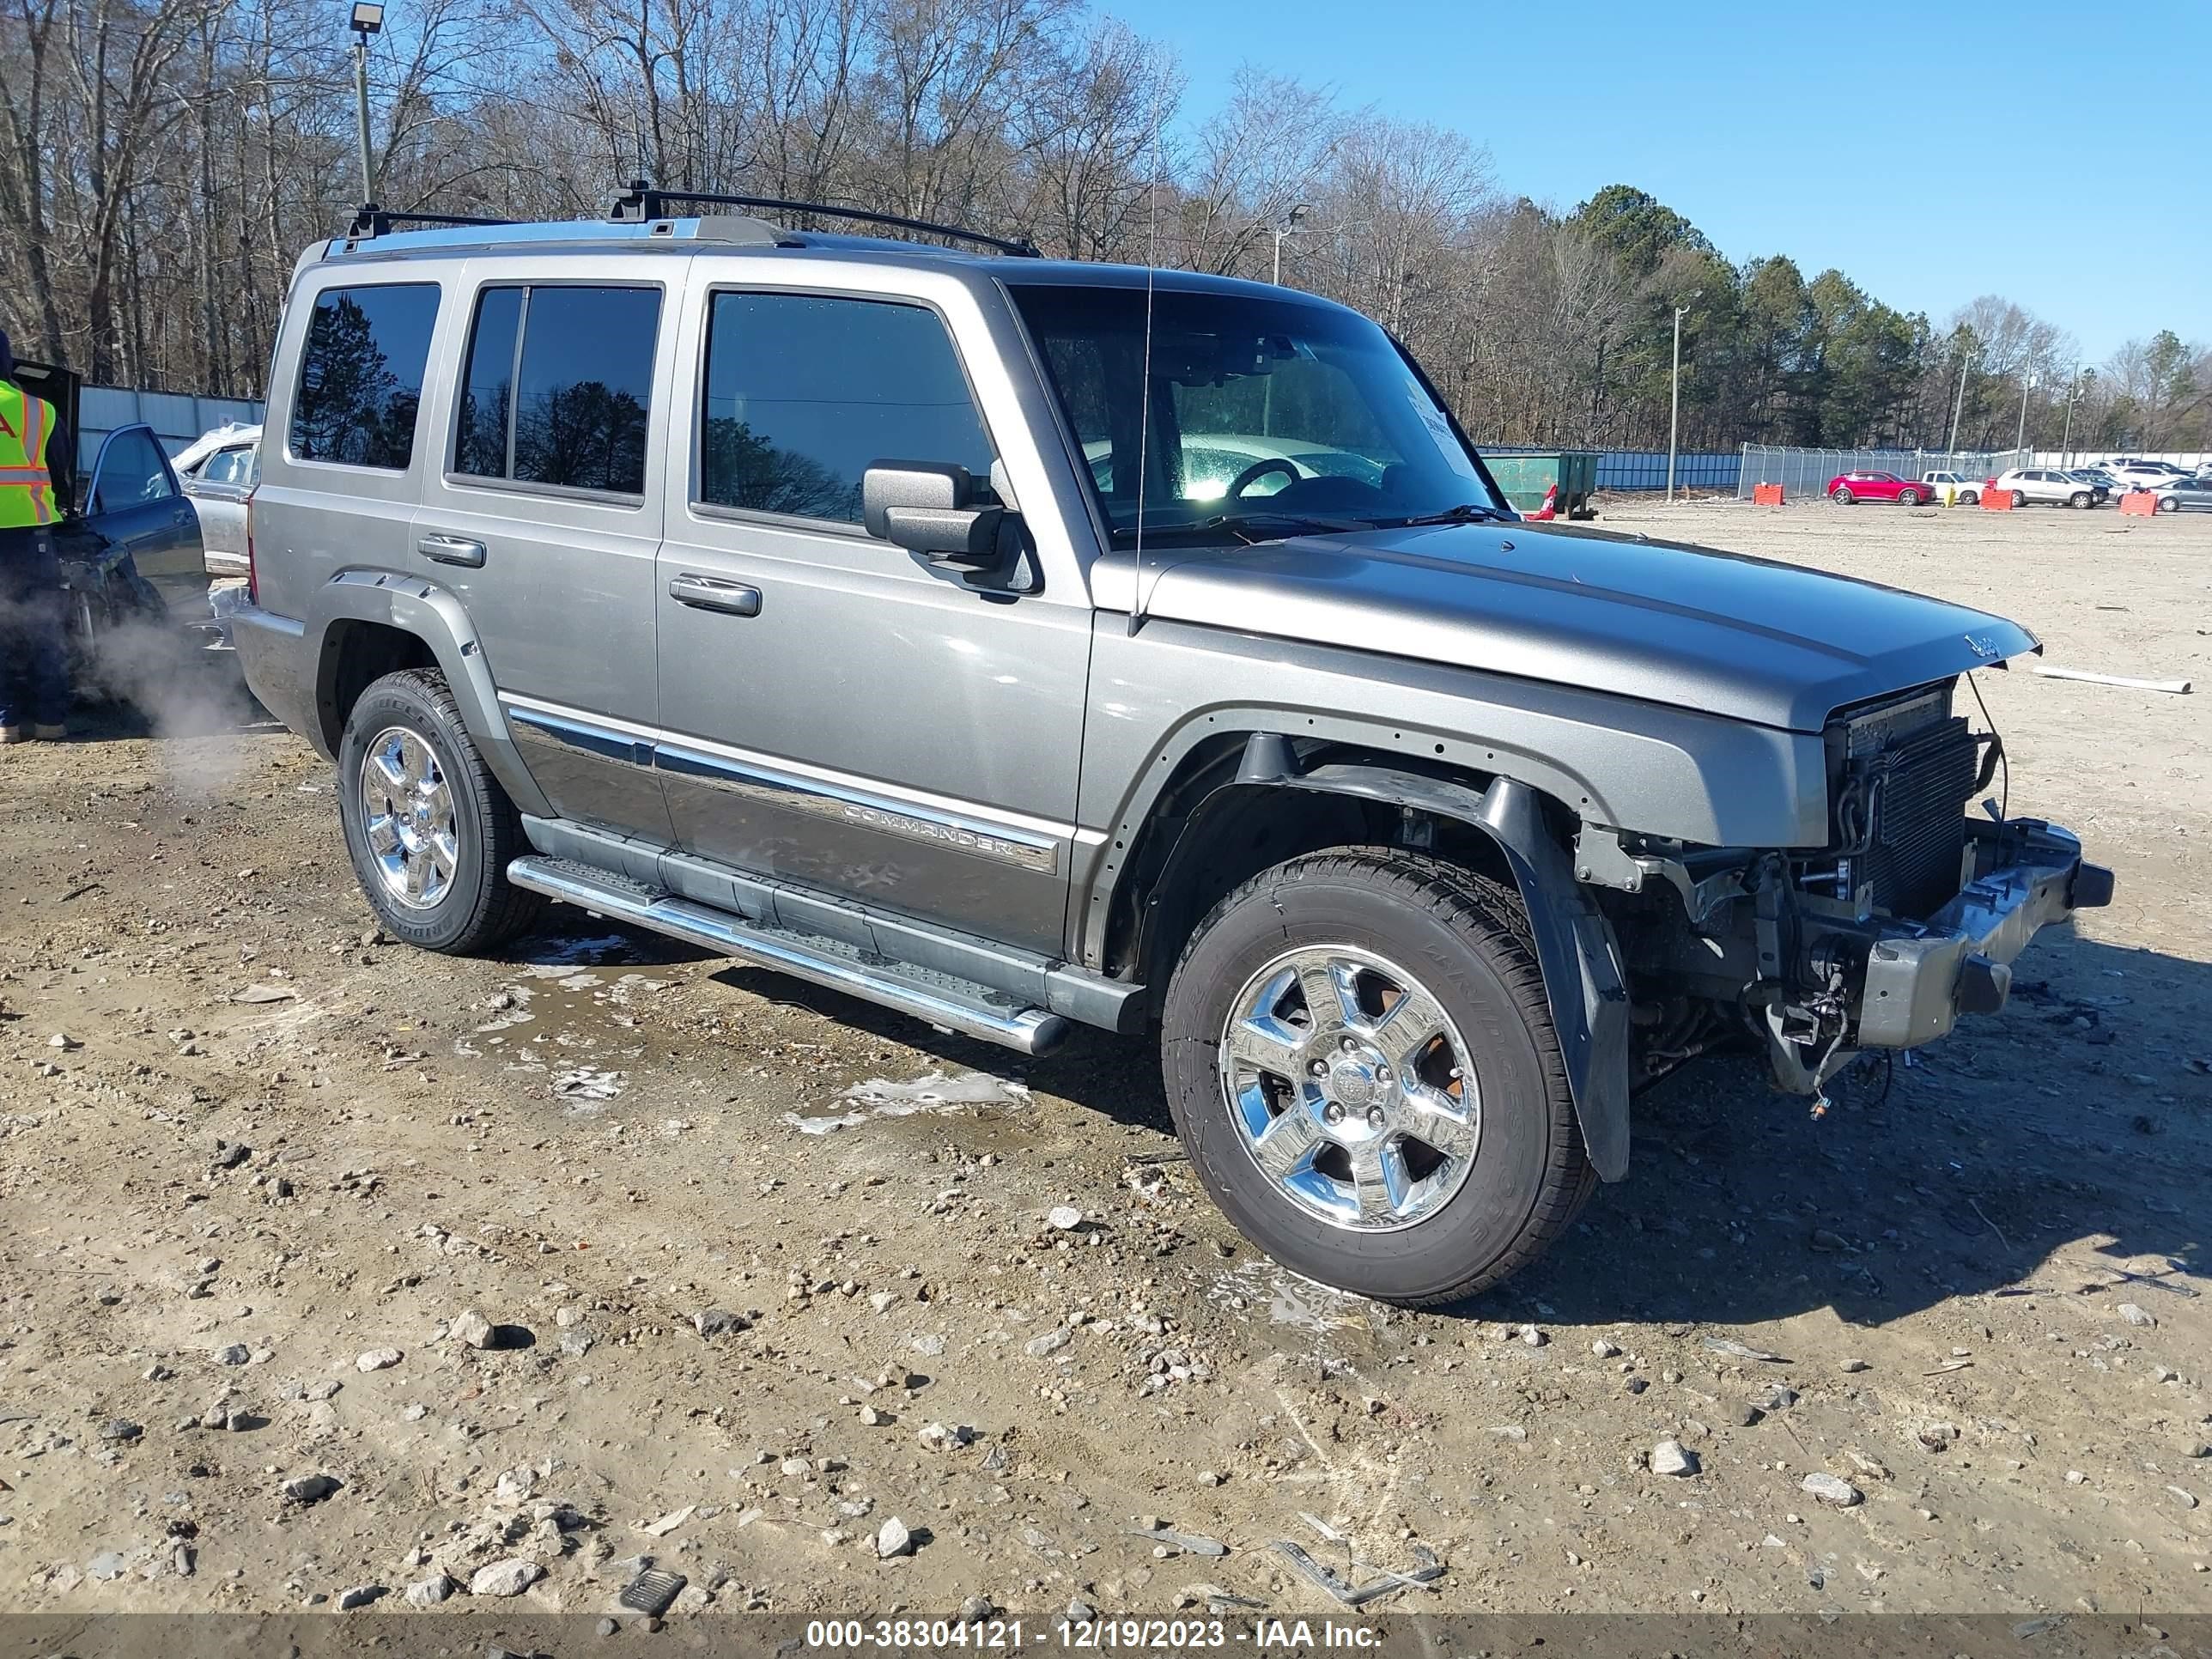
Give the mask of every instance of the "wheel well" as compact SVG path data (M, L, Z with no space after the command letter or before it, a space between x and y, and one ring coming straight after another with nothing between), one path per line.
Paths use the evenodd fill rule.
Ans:
M1153 808L1115 894L1104 955L1106 971L1163 988L1193 929L1221 898L1263 870L1310 852L1342 845L1412 847L1510 882L1511 872L1489 835L1471 824L1377 801L1284 784L1237 781L1243 743L1241 736L1188 757ZM1367 758L1377 766L1406 769L1407 757L1323 748L1301 757L1303 762L1342 763ZM1487 779L1464 778L1479 791Z
M343 619L332 624L324 636L318 679L317 714L326 750L335 754L353 706L369 685L389 673L436 666L436 659L428 644L418 636L389 624Z

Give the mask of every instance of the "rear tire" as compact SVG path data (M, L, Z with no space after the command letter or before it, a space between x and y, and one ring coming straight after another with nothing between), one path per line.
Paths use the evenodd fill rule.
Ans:
M2159 500L2156 510L2160 512L2172 513L2179 511L2180 503L2178 497L2168 495Z
M454 955L484 951L527 929L543 911L543 897L511 885L504 875L509 860L530 851L517 809L481 758L442 674L426 668L387 675L368 685L350 711L337 753L339 808L346 843L362 890L386 933L420 948Z
M1522 904L1512 887L1432 858L1381 848L1344 848L1304 856L1264 872L1223 900L1193 933L1168 987L1162 1032L1164 1081L1178 1128L1200 1182L1244 1237L1295 1273L1358 1293L1416 1307L1455 1301L1495 1285L1535 1258L1567 1227L1595 1186ZM1289 1127L1291 1154L1269 1153L1278 1126ZM1434 1041L1415 1041L1395 1020L1403 1012L1415 1033L1436 1030Z
M1830 500L1840 506L1848 506L1853 504L1855 498L1851 491L1846 487L1838 485L1831 493Z

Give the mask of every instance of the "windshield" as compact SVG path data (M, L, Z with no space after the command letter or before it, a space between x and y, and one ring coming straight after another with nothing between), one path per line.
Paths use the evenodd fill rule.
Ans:
M1307 302L1165 289L1155 292L1147 380L1145 289L1012 283L1012 295L1042 356L1117 547L1135 542L1140 493L1146 538L1218 534L1228 540L1241 523L1278 535L1291 520L1351 528L1467 510L1504 511L1447 417L1382 330L1354 313Z

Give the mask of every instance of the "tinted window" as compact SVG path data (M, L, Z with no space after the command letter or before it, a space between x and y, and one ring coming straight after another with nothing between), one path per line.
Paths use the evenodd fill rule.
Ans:
M525 290L519 288L485 289L478 300L456 422L454 471L487 477L507 477L509 469L508 435L511 427L514 359Z
M121 431L110 439L100 460L94 484L92 511L95 514L111 512L167 498L174 493L161 449L148 432L141 428Z
M317 298L303 352L290 435L291 452L300 459L400 471L409 465L424 370L440 297L435 284L404 284L327 290Z
M994 456L944 324L934 313L918 307L866 301L782 295L724 293L714 295L710 311L699 499L708 504L853 523L860 521L861 474L874 462L893 459L957 464L985 481Z
M456 421L454 468L456 473L636 495L643 491L646 438L661 295L656 288L561 286L486 289L478 301Z

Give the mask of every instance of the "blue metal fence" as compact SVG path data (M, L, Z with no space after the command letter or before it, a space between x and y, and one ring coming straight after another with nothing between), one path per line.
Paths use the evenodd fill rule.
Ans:
M90 466L102 441L114 428L143 422L149 425L166 450L173 456L205 433L227 423L252 424L261 421L264 405L258 400L137 391L127 388L86 386L81 394L79 446L81 466Z
M1599 451L1594 488L1601 492L1663 491L1667 484L1668 455L1666 451ZM1675 483L1678 490L1734 492L1737 487L1743 461L1741 451L1720 453L1684 452L1675 457ZM1498 454L1554 453L1551 447L1477 444L1481 453Z

